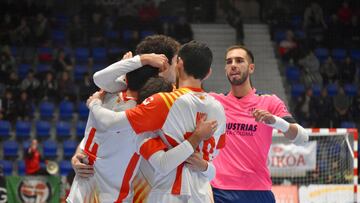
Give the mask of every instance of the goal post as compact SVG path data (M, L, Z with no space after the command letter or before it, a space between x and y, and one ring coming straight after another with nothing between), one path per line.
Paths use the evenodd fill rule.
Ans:
M358 184L358 133L357 129L334 128L313 128L307 130L309 133L309 142L303 146L296 146L283 136L281 132L274 130L273 135L272 144L269 151L268 166L270 170L273 183L273 190L278 202L360 202L357 192ZM290 197L284 190L292 191Z

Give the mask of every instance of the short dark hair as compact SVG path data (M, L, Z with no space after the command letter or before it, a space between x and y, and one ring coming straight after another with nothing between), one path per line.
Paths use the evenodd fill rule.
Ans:
M141 41L137 46L135 51L137 55L138 54L152 53L159 54L164 54L167 58L170 64L172 59L177 53L179 49L180 45L176 40L168 36L162 35L150 35L152 36L148 36Z
M148 65L146 65L142 67L132 71L126 74L127 88L133 91L139 91L144 85L149 78L158 75L159 72L158 69Z
M227 53L232 50L237 49L241 49L245 51L247 55L251 60L250 63L254 63L255 62L254 60L254 56L252 52L246 47L241 45L232 45L234 46L230 46L226 51L226 53L225 57L226 57Z
M142 103L145 99L156 93L161 92L171 92L173 89L173 85L168 81L164 78L160 76L157 76L149 78L142 88L138 91L138 95L137 102L138 104Z
M193 40L187 43L186 43L180 48L178 56L180 57L184 64L184 69L187 74L192 76L196 79L201 79L205 78L209 71L212 62L212 58L213 58L212 52L208 46L204 43L201 43Z
M147 37L138 44L136 50L136 54L149 54L147 53L163 54L167 57L170 63L172 58L177 54L180 44L174 39L170 37L163 35L153 35ZM128 89L135 91L139 91L143 87L147 80L151 77L157 76L160 70L149 65L145 65L145 66L130 72L126 76Z

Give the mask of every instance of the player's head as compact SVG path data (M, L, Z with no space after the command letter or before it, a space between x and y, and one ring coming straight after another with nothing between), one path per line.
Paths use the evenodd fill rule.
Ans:
M148 79L144 86L138 91L138 95L137 102L139 104L143 102L146 98L150 97L150 96L159 92L170 92L173 90L173 86L171 82L167 81L167 80L160 76L156 76Z
M31 142L30 148L31 147L33 149L37 149L38 145L38 143L37 139L33 139Z
M175 83L176 77L175 70L177 54L180 46L179 42L178 42L174 39L168 36L162 35L153 35L147 37L138 44L136 48L136 54L154 53L157 54L164 54L167 58L169 62L170 67L165 71L159 74L171 82Z
M226 64L225 65L225 69L226 75L231 85L235 85L235 86L244 84L247 80L251 85L250 76L254 71L255 67L254 61L254 57L251 51L245 47L240 45L235 45L230 47L229 47L226 52L225 59Z
M206 44L194 41L189 41L191 42L186 43L180 48L178 56L178 66L183 67L184 72L189 76L202 80L209 74L213 56L212 57L212 52L208 46ZM181 68L180 68L179 72L181 75Z
M155 68L146 65L140 68L130 72L126 74L126 78L127 86L128 89L134 91L138 91L143 87L147 80L151 77L157 76L158 74L158 70Z
M170 62L170 66L167 71L162 73L170 82L175 82L175 72L170 69L174 69L177 53L180 45L177 41L170 37L162 35L153 35L147 37L138 44L136 48L136 54L146 54L150 53L163 54L167 57L169 62ZM148 65L143 66L143 67L130 72L126 74L127 86L129 90L135 91L139 91L143 87L147 80L151 77L157 76L159 73L158 69ZM166 72L170 72L169 73L168 76Z

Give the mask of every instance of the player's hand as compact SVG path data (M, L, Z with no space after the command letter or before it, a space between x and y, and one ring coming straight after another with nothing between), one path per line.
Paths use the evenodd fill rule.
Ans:
M256 118L254 119L258 122L262 122L266 124L274 124L276 120L275 120L274 116L270 113L268 111L259 109L255 109L252 113L252 115Z
M88 98L86 103L89 108L90 103L94 100L98 99L98 100L102 101L106 93L104 90L100 90L96 92L94 94Z
M208 164L206 160L204 160L199 152L194 152L185 162L185 166L186 166L190 169L194 171L206 171L208 166Z
M133 55L131 51L126 52L123 56L122 59L123 60L124 59L128 59L133 57Z
M169 68L169 63L167 57L163 54L157 54L151 53L153 54L144 54L140 56L141 61L142 65L149 65L154 67L159 68L159 71L162 72Z
M206 114L203 114L197 122L195 130L193 133L193 135L200 136L201 141L202 140L206 140L213 136L213 135L217 128L218 123L217 122L216 120L210 120L208 121L206 120L207 118Z
M94 174L94 169L92 165L88 165L84 160L87 158L85 154L81 153L77 153L72 157L71 162L72 166L76 174L80 176L81 177L85 178L92 177Z

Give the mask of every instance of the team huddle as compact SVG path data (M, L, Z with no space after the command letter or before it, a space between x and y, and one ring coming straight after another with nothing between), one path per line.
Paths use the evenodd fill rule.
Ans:
M101 90L90 96L87 102L90 111L84 136L71 162L76 174L67 199L67 203L90 202L147 202L151 203L166 202L174 203L191 202L196 203L205 202L275 202L271 189L270 171L266 168L266 160L271 142L271 133L273 128L280 130L296 144L304 144L308 139L306 131L294 121L283 102L274 95L268 96L256 94L256 90L250 84L250 76L254 70L254 58L251 52L240 46L232 46L227 50L225 71L232 88L228 94L206 93L202 88L202 82L211 74L212 52L206 44L193 41L181 45L170 37L162 35L148 36L136 46L135 56L130 52L126 53L123 59L95 73L94 82ZM257 126L250 141L244 142L249 136L240 136L226 128L227 123L241 123ZM258 151L260 146L261 151L252 155L254 147ZM249 114L248 108L254 109Z

